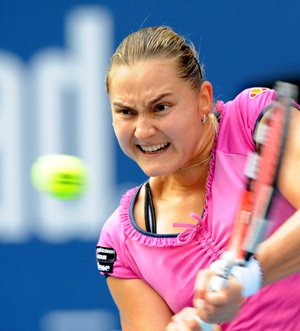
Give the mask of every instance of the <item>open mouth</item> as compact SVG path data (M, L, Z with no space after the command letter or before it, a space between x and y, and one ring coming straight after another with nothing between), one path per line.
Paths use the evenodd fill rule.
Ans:
M160 144L149 146L147 146L137 145L140 150L144 153L149 155L150 154L156 154L160 153L164 151L169 147L170 143L163 143L165 144Z

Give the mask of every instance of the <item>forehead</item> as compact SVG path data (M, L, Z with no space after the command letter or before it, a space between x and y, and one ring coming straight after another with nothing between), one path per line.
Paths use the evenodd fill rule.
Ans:
M150 94L155 91L160 90L168 89L170 90L175 89L185 83L182 79L178 77L176 63L174 59L164 59L154 59L139 61L133 64L127 65L116 65L111 69L110 76L110 86L109 90L110 97L122 94L130 95L134 92L142 92L147 94L146 91Z

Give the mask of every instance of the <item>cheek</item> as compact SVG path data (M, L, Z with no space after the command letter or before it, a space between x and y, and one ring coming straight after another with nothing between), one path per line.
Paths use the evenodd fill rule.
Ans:
M120 139L123 140L126 135L128 135L129 130L130 126L131 125L127 125L127 123L119 119L116 119L115 117L114 122L114 126L113 126L115 134L118 140Z
M119 126L115 125L114 130L116 137L120 145L124 145L126 141L126 131L121 129Z
M192 120L187 120L182 124L181 128L178 129L178 143L181 147L184 153L195 153L198 149L199 144L201 140L202 135L201 124L196 121L198 120L190 121Z
M116 123L115 123L114 127L114 131L119 144L121 148L126 155L131 156L127 154L130 147L131 135L128 129L128 126L124 125L120 125Z
M176 135L181 137L182 140L190 139L190 137L194 137L198 136L199 132L200 129L201 131L201 126L199 122L198 123L198 118L195 116L190 115L186 114L185 116L181 116L180 119L174 122L175 124L173 127L174 131L173 131Z

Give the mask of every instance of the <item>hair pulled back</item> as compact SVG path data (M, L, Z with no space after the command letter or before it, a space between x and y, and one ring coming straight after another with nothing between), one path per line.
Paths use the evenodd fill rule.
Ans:
M203 70L200 65L197 56L194 45L191 43L187 43L184 38L180 36L169 28L165 27L151 27L147 28L144 28L127 36L121 43L115 52L111 59L110 65L107 73L106 84L107 91L109 94L109 83L110 73L113 67L119 65L131 65L139 61L158 58L163 58L163 57L176 60L178 72L178 76L190 83L192 88L196 90L199 90L203 81Z

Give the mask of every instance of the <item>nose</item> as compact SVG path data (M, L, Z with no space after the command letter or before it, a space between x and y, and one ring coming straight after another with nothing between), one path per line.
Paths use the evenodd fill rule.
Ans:
M139 115L136 121L135 134L136 137L141 140L145 141L154 136L156 132L156 128L153 122L153 120L147 116L141 115Z

